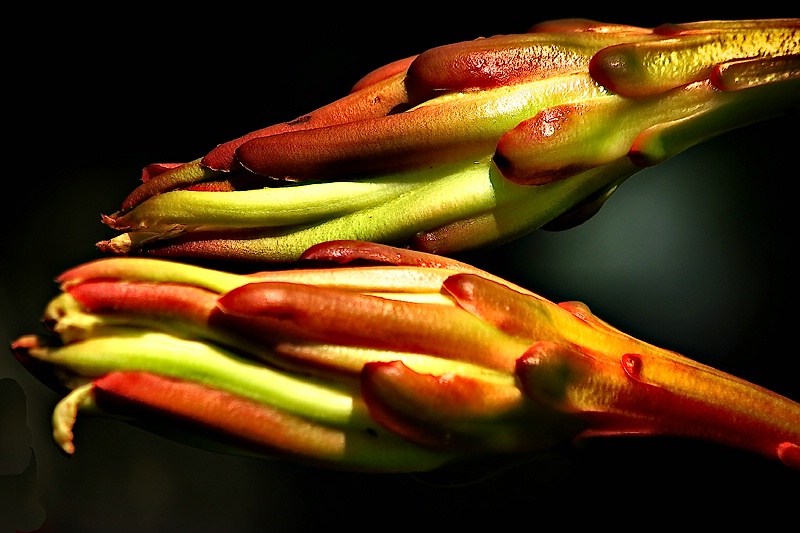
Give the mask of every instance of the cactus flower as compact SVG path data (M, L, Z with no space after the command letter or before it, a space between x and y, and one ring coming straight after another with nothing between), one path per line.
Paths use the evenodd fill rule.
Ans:
M751 452L800 471L800 403L665 349L637 340L598 318L579 302L553 303L532 292L462 262L419 251L357 241L334 241L309 247L294 268L239 274L153 257L106 257L77 266L58 276L61 291L43 312L47 334L22 336L12 343L13 354L36 376L64 393L53 414L54 439L66 453L74 453L73 431L82 412L123 417L181 439L235 453L281 457L314 465L368 472L421 472L472 459L512 457L559 449L586 438L628 435L666 435L703 440Z
M141 184L123 200L119 210L101 218L119 234L97 245L108 254L263 262L294 262L310 245L340 239L380 242L445 255L501 243L540 228L565 229L587 220L631 176L715 135L755 122L797 111L800 97L800 18L667 24L649 29L573 18L537 24L526 34L500 35L436 47L377 69L356 83L349 95L289 122L272 125L221 144L195 160L180 164L153 164L144 168Z

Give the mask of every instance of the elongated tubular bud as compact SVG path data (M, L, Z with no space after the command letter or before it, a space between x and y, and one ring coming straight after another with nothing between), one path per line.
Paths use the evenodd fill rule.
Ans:
M477 159L491 153L500 132L470 125L477 119L469 111L459 112L450 106L433 105L390 116L272 136L256 138L245 143L237 149L236 157L243 166L253 173L280 179L303 180L353 179L388 172L408 170L473 157Z
M305 332L288 324L266 318L253 319L224 314L217 307L218 294L195 287L170 283L126 282L98 280L86 282L68 287L67 292L52 300L46 309L45 324L65 342L69 343L103 335L103 331L116 327L138 327L161 331L183 338L196 339L217 344L278 367L295 369L291 361L275 355L274 346L285 341L297 342L305 337ZM70 298L78 303L81 309L74 309Z
M141 180L142 182L146 182L166 172L184 166L186 163L152 163L147 165L142 169Z
M386 201L427 183L430 174L423 172L408 172L368 180L328 183L315 183L300 187L261 188L254 190L216 192L183 190L169 192L150 198L130 211L117 213L103 220L106 225L120 231L135 231L139 230L157 232L161 229L180 227L187 231L210 230L229 228L252 228L302 224L328 219L364 209Z
M217 294L202 288L170 283L124 282L105 280L93 280L65 287L65 292L52 300L46 308L43 321L46 327L59 335L64 342L73 342L96 334L96 329L103 326L131 324L159 329L165 325L172 330L191 336L209 337L211 330L207 329L216 304Z
M548 340L558 331L550 312L552 304L531 293L524 293L525 297L517 297L519 293L495 282L474 274L457 274L447 278L443 284L444 289L457 300L458 305L472 314L493 325L507 334L528 339Z
M336 240L320 243L310 247L300 256L299 261L334 262L341 265L359 264L363 262L408 267L417 267L448 272L448 277L453 273L472 273L512 287L521 292L528 292L523 288L515 285L490 273L466 263L448 257L405 248L401 248L373 242L346 240Z
M590 74L607 88L623 96L635 97L655 94L707 78L714 66L731 60L780 56L796 54L800 51L800 19L789 19L785 26L717 31L706 33L695 33L657 41L625 43L607 47L597 52L591 60L589 67Z
M328 379L352 383L359 380L364 365L371 363L381 363L400 362L415 372L435 375L454 374L508 387L515 384L515 377L507 371L491 369L483 365L443 358L438 356L387 349L366 348L362 346L348 346L334 343L304 342L288 342L282 341L275 346L275 352L284 360L281 366L295 369L299 374L316 376L323 375Z
M601 48L622 42L655 39L645 29L640 32L619 34L578 31L501 35L435 47L420 54L408 68L406 83L410 104L415 105L445 93L478 91L513 85L587 70L590 59Z
M355 268L360 264L372 264L402 266L403 270L420 268L428 272L437 272L445 274L439 285L440 292L450 294L444 282L454 274L473 274L523 293L538 296L524 288L488 272L452 258L407 248L403 248L372 242L344 240L320 243L309 248L300 256L299 261L308 261L322 265L329 261L342 265L349 265L348 270ZM371 270L377 266L370 266Z
M201 327L207 327L219 294L203 288L170 281L153 282L128 280L124 281L99 278L66 285L63 290L78 301L91 313L131 313L144 316L155 313L156 321L182 319L201 323ZM305 269L257 273L239 278L238 283L230 288L254 282L302 284L322 288L334 288L344 291L367 293L396 300L425 301L442 304L451 304L450 300L440 293L442 282L454 272L441 268L406 267L400 268L375 266L371 267L353 267L345 269ZM62 318L64 313L53 309L52 317L48 316L48 322L54 322Z
M621 24L613 24L582 18L568 18L547 21L536 23L528 29L528 33L552 33L575 32L612 33L619 34L649 34L653 33L653 29Z
M351 89L351 93L360 91L368 86L384 80L398 74L406 73L410 64L416 59L417 55L413 55L408 57L393 61L382 66L368 73L356 82Z
M151 313L156 313L157 319L167 321L182 317L189 320L207 322L209 315L209 311L214 308L218 294L201 288L182 284L168 283L127 282L103 280L93 280L70 286L66 288L67 293L81 303L91 313L129 313L133 315L145 316Z
M477 160L492 153L500 136L525 118L554 103L600 96L606 92L584 71L478 92L441 97L402 113L312 129L252 139L237 148L237 158L248 170L261 175L298 180L352 178L372 173L391 172L472 159Z
M515 386L499 385L451 373L439 376L414 372L399 361L383 363L367 363L362 372L361 391L372 418L385 427L409 440L434 449L477 451L485 453L530 451L549 448L575 434L573 426L568 423L556 427L545 413L536 413L525 402L520 390ZM561 417L553 417L563 423Z
M369 424L368 417L360 402L355 402L350 387L321 381L307 376L299 377L258 364L218 345L179 337L163 332L133 327L107 328L102 336L94 336L81 341L61 346L49 346L33 335L15 343L14 348L20 358L31 358L86 380L95 379L113 371L141 371L195 382L232 393L320 423L343 426L352 424L363 427Z
M401 269L386 267L317 268L256 271L248 274L236 274L189 264L154 258L124 257L111 257L93 260L66 270L55 279L65 291L76 285L91 281L109 281L148 282L178 284L221 293L253 281L270 282L301 283L322 287L334 287L347 290L381 293L402 293L439 292L443 280L455 271L460 263L449 260L444 261L440 267L421 261ZM476 272L483 272L476 268L461 264L461 268Z
M132 208L147 199L161 193L185 187L217 177L218 172L211 170L200 165L200 159L184 164L172 165L157 174L150 174L146 168L143 174L143 183L132 191L123 201L121 205L121 210L127 210Z
M218 304L225 313L248 317L276 317L308 332L306 338L315 341L433 355L482 365L492 369L508 370L513 368L514 360L527 348L525 343L507 335L452 305L428 304L399 301L333 289L323 289L301 285L274 283L252 283L230 291L220 298ZM335 315L335 322L329 319Z
M661 402L658 394L648 390L653 406L654 415L669 421L665 424L669 432L671 424L675 425L674 433L683 436L696 436L784 461L787 466L800 470L800 463L795 456L782 456L782 452L788 445L800 450L800 405L780 395L714 369L707 368L705 372L696 372L697 364L688 366L679 361L669 361L643 354L625 354L620 361L627 376L640 387L655 387L666 391L670 395ZM678 411L685 418L683 423L674 416L677 404L674 397L685 398L687 407Z
M570 334L583 328L584 324L575 322L575 315L547 300L533 293L517 291L480 276L471 274L455 274L444 281L444 288L456 301L460 307L510 335L527 339L530 344L543 341L573 343L574 339L567 338ZM581 345L591 342L584 331L575 335L581 338ZM592 316L588 309L584 309L586 315Z
M64 290L90 313L130 314L134 317L147 318L158 324L170 324L177 320L197 323L200 328L207 328L222 318L213 313L219 293L252 282L290 283L375 294L387 298L449 304L451 300L439 293L442 283L453 271L442 268L373 266L369 267L298 269L257 272L247 275L214 276L215 271L153 259L129 258L110 258L87 263L66 272L58 278ZM48 307L47 322L53 324L64 319L71 310L58 307ZM204 278L205 288L191 284L194 279Z
M120 212L127 212L146 200L157 197L161 194L178 190L199 191L231 191L257 189L265 186L263 177L243 172L224 172L211 170L201 165L199 159L185 164L156 164L148 165L143 171L142 179L144 183L132 191L122 202Z
M399 244L407 241L418 231L444 224L454 217L467 216L494 206L496 199L496 190L488 171L488 158L482 161L462 163L429 169L430 182L405 194L378 205L315 225L274 228L260 228L219 232L190 232L176 237L130 232L96 244L102 250L118 254L140 252L156 257L171 257L250 262L294 262L311 245L338 239L365 240Z
M140 417L148 412L182 422L192 431L208 432L235 447L238 453L244 451L288 458L311 464L336 464L343 468L376 472L393 472L426 471L452 460L453 456L424 449L407 443L377 426L370 427L369 431L320 425L260 403L217 389L196 383L142 372L112 372L94 381L92 392L98 405L105 410L128 412L133 408L136 415Z
M251 139L332 125L352 122L372 117L379 117L387 115L396 107L407 103L407 96L404 82L405 72L401 70L392 76L372 83L366 84L360 89L314 111L288 122L272 125L249 133L238 138L219 145L204 156L201 160L202 165L212 170L223 171L231 171L234 167L236 150L243 144Z

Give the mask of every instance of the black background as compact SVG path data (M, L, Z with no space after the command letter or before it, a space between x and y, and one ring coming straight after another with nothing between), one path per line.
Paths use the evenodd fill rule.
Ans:
M140 6L111 13L74 11L31 13L8 23L20 26L5 67L6 105L5 190L0 196L2 222L0 296L0 339L7 344L20 335L41 332L39 319L47 301L57 293L53 278L66 268L100 256L93 243L111 235L100 222L138 182L141 167L152 162L181 162L198 157L219 143L266 125L288 120L346 94L352 84L375 67L437 45L501 33L522 33L533 23L571 16L644 26L695 20L792 16L755 7L704 12L670 3L653 5L647 14L608 5L592 9L494 6L374 6L325 12L304 4L274 11L228 4L170 15ZM285 462L228 457L186 447L116 421L82 418L76 428L76 456L62 457L50 439L50 413L58 397L21 368L8 351L0 360L0 408L3 416L0 483L0 526L51 531L300 531L323 527L371 530L393 526L430 528L603 526L644 528L668 524L728 524L756 518L766 530L796 517L800 477L778 463L709 444L670 439L612 439L589 446L572 457L535 462L466 486L447 485L448 478L422 479L407 475L370 475L321 470ZM789 254L794 246L797 116L771 120L717 137L635 177L588 223L563 233L538 232L494 250L464 258L556 301L578 300L622 330L800 400L793 269Z

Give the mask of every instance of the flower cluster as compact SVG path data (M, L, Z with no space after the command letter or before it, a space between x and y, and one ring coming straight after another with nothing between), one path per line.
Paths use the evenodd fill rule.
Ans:
M43 320L51 335L26 335L12 343L16 357L44 381L65 392L53 415L54 438L67 453L74 453L73 426L80 411L128 418L187 441L235 453L277 456L317 465L372 472L427 471L457 461L551 451L583 438L611 435L670 435L707 440L757 453L800 470L800 403L625 334L595 316L579 302L554 303L470 265L426 253L365 242L335 241L307 249L296 268L241 275L158 258L113 257L96 260L64 272L58 279L62 292L49 303Z
M572 19L538 24L525 34L501 35L437 47L387 65L365 76L342 98L291 121L263 128L222 144L196 160L181 164L152 164L143 169L142 182L104 222L120 234L97 245L109 254L261 262L291 262L310 246L330 240L349 239L386 243L444 255L501 243L539 228L566 229L591 217L627 178L717 134L761 120L797 110L800 102L800 19L712 21L643 28Z

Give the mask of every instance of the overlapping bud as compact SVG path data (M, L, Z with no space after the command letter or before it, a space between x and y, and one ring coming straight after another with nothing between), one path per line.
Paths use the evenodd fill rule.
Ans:
M277 456L318 465L371 472L428 471L457 461L549 451L588 437L611 435L669 435L702 439L746 450L800 470L800 403L674 353L634 339L594 316L584 305L573 301L557 304L467 264L426 253L366 242L338 241L311 246L295 269L237 274L156 258L111 257L77 266L58 277L62 292L50 302L43 317L50 334L22 336L11 346L17 358L44 381L65 392L53 416L55 439L66 452L74 453L73 428L79 412L99 412L169 431L171 436L237 453Z

